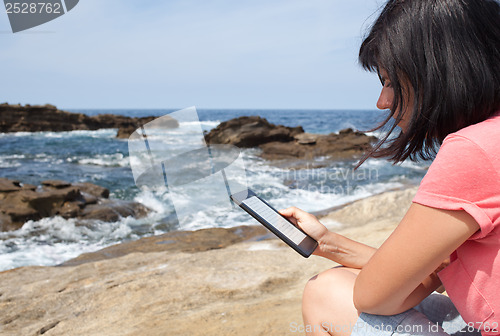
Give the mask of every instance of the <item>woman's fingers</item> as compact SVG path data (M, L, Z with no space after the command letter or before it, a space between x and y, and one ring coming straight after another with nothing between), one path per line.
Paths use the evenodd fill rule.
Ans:
M308 213L298 208L294 207L290 207L279 211L283 216L293 218L299 221L303 220L311 216L313 216Z

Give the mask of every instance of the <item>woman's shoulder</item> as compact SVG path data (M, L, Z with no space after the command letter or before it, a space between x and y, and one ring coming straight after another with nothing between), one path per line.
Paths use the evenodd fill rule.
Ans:
M484 121L464 128L447 136L442 144L444 145L450 142L460 141L465 142L469 142L477 146L487 153L497 153L500 146L500 110L495 115Z

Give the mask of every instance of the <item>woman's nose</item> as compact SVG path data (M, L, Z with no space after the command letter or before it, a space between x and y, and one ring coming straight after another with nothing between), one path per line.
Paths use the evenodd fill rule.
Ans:
M394 97L394 93L392 88L384 86L385 87L383 87L376 105L378 109L384 110L389 109L392 107Z

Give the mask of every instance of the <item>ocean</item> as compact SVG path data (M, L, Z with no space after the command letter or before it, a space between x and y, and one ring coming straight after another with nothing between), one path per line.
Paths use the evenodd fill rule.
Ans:
M256 225L255 220L239 209L212 208L208 211L198 213L188 221L180 224L172 224L171 218L175 211L167 192L136 187L130 164L127 139L115 139L116 129L103 129L95 131L0 133L0 177L18 180L24 183L39 185L43 180L56 179L72 182L89 182L108 188L111 198L140 202L153 210L147 217L141 219L123 218L113 223L90 221L83 225L75 220L58 217L26 222L21 229L10 232L0 232L0 271L28 265L56 265L86 252L91 252L110 245L176 230L194 230L213 227L230 227L240 225ZM352 170L356 162L352 160L331 162L322 158L324 167L320 168L290 169L278 168L259 158L257 149L243 149L243 154L249 186L276 208L283 208L294 205L312 213L344 204L389 190L419 184L429 165L428 161L420 163L406 162L395 166L381 159L369 159L357 170ZM259 115L272 123L293 127L301 125L306 132L326 134L348 128L364 131L371 129L384 118L383 112L364 110L235 110L197 109L203 131L208 131L224 121L241 116ZM108 113L133 117L162 116L176 110L109 110L74 110L69 111L94 115ZM196 193L187 187L182 191L186 198L196 199ZM183 143L189 143L192 133L178 134Z

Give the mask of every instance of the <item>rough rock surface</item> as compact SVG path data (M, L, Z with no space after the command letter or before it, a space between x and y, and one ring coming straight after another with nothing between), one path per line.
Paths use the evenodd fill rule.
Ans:
M302 335L301 298L303 288L308 279L319 272L335 266L334 262L315 256L305 259L275 239L262 241L244 242L219 249L190 253L174 250L160 251L157 246L167 248L169 244L158 244L150 251L133 249L130 253L112 259L89 262L75 266L59 267L24 267L0 273L0 334L5 335L174 335L250 335ZM322 221L340 233L373 246L379 246L401 219L411 202L415 189L387 193L353 203L325 217Z
M0 132L29 132L52 131L57 132L62 131L85 130L93 130L109 128L118 128L117 138L127 138L139 127L155 119L156 117L131 118L124 116L108 114L103 114L95 116L89 116L79 113L72 113L59 110L54 105L11 105L4 103L0 105ZM178 127L178 122L173 118L170 127L174 128Z
M304 160L312 160L318 157L326 157L330 159L338 160L354 158L367 151L377 139L372 136L368 136L364 133L355 131L351 129L346 129L341 131L337 134L333 133L326 135L303 133L295 137L294 141L286 142L271 142L261 145L262 152L261 156L265 159L272 160L293 160L297 159Z
M206 134L205 139L208 144L229 144L243 148L255 147L272 141L285 142L293 141L295 135L305 132L301 126L293 128L280 125L275 125L270 123L265 119L258 116L246 116L237 118L223 122Z
M305 133L301 127L292 128L269 123L266 119L257 116L236 118L222 123L216 128L210 131L205 137L208 144L230 144L240 147L258 147L262 150L261 157L268 160L286 160L290 161L305 160L312 160L319 157L325 157L336 160L341 159L348 159L357 157L369 149L376 138L350 129L346 129L339 132L326 135Z
M110 190L90 183L83 183L71 184L65 181L53 180L43 181L41 186L25 185L18 181L0 178L0 231L7 231L19 229L27 220L38 220L45 217L59 216L67 218L95 219L109 222L116 221L121 217L132 216L138 218L145 216L149 210L141 204L134 202L108 199Z

